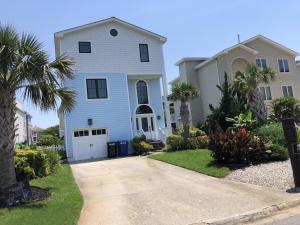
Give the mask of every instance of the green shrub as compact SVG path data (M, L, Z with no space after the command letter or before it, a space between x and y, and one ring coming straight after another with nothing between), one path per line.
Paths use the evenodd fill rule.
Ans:
M274 144L271 146L271 150L270 159L274 161L283 161L288 159L289 157L288 149L282 146L277 144Z
M62 141L59 137L51 135L45 134L46 135L41 135L38 137L37 144L39 146L46 146L59 145L63 142Z
M146 153L152 150L153 150L153 146L146 142L146 141L143 141L139 142L133 142L133 144L132 144L136 155L141 155Z
M139 137L135 137L132 139L132 143L138 143L142 141L146 141L146 137L147 136L143 135Z
M193 127L191 128L190 129L190 136L192 137L196 137L206 135L206 133L198 128L194 127ZM178 133L178 135L183 136L183 130L181 127Z
M277 121L281 121L286 118L293 118L298 125L300 122L300 104L298 100L293 97L282 97L272 101L272 108L274 115L277 120Z
M272 123L270 124L266 124L258 128L256 132L257 135L260 136L264 137L272 141L273 144L277 144L282 146L286 146L286 143L282 127L281 123Z
M178 135L171 135L167 137L167 150L170 151L174 151L186 149L184 145L185 144L184 142L184 138L182 136Z
M208 144L208 136L206 135L199 136L188 138L186 141L182 136L178 135L170 135L167 139L167 144L168 146L167 151L174 151L192 149L207 148Z
M18 180L22 180L28 178L34 178L43 177L55 172L56 168L60 165L60 157L58 153L54 151L50 152L52 150L17 150L16 149L14 158L15 160L15 166L17 178Z

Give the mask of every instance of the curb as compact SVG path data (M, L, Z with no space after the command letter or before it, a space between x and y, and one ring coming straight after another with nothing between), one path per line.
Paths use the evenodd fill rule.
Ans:
M280 211L295 207L299 205L300 205L300 199L290 201L281 203L274 205L272 205L261 210L256 212L248 213L223 219L210 222L195 223L190 225L235 225L242 224L248 222L254 222L254 221L268 217Z

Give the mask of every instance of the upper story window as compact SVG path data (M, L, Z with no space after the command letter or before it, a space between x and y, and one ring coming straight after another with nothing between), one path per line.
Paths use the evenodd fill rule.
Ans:
M288 59L281 58L279 59L278 60L279 71L285 73L290 72Z
M283 95L284 97L293 96L293 89L291 85L283 85L282 88Z
M257 67L261 69L262 70L266 70L267 68L267 64L266 59L262 58L258 58L257 57L256 62Z
M87 91L87 95L88 99L103 99L108 98L107 89L107 83L106 79L87 79L86 82Z
M270 86L266 86L258 88L260 89L260 93L264 101L265 100L272 100L271 90Z
M140 61L143 62L149 62L149 61L148 45L146 44L139 44L140 57Z
M91 53L91 42L78 42L79 46L79 53Z
M137 84L137 94L138 104L147 104L149 103L148 98L148 94L147 85L145 81L138 81Z

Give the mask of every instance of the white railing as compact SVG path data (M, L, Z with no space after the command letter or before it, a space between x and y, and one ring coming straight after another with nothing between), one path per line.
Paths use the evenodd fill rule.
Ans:
M167 129L165 128L160 128L158 129L159 133L159 139L165 144L166 144L167 136Z
M64 145L54 145L52 146L37 146L37 149L46 149L58 151L64 151L65 149L64 150Z
M143 130L135 130L134 132L134 136L137 137L141 137L142 135L146 135L145 134Z

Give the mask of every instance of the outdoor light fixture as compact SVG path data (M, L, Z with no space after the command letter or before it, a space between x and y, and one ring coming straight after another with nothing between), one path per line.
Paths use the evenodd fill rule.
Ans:
M161 118L161 116L159 114L157 117L157 120L160 120Z
M88 119L88 126L91 126L93 123L93 119L89 118L91 119Z

